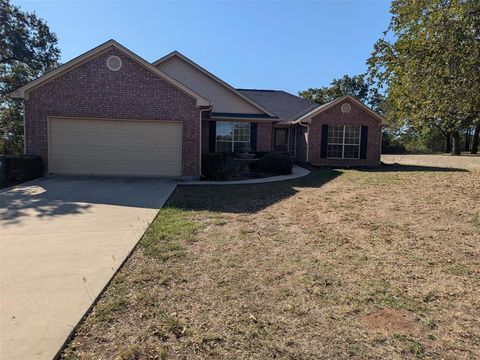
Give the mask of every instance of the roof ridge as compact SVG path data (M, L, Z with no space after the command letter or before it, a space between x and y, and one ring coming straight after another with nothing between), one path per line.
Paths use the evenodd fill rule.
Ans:
M243 88L236 88L236 90L241 91L253 91L270 92L286 92L282 90L266 89L261 89Z

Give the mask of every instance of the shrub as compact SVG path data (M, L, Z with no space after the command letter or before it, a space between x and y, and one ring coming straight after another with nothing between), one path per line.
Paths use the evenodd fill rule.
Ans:
M39 177L43 175L43 167L42 158L37 156L31 156L25 155L15 156L7 155L5 157L5 161L6 181L7 185L18 184L27 181L32 180Z
M206 153L202 155L202 176L207 180L212 180L216 181L221 180L225 180L234 175L235 171L235 165L230 155L223 153Z
M273 174L286 175L291 174L292 170L293 164L292 160L287 155L282 153L270 152L262 157L259 161L259 167L260 171L269 173Z
M261 159L259 158L261 158L270 152L264 151L258 151L256 152L255 153L255 158Z

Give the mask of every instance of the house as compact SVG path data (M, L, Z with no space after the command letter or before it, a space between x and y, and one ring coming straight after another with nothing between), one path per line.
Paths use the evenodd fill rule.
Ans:
M283 91L244 89L236 89L176 51L151 64L115 41L110 40L16 90L10 96L24 99L25 153L42 156L48 173L187 177L198 177L201 173L201 153L211 152L278 151L286 153L297 162L320 166L374 166L379 164L383 118L353 97L346 96L321 106Z

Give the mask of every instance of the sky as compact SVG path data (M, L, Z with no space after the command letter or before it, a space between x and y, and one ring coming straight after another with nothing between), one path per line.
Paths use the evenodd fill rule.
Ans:
M209 1L88 1L10 0L14 4L28 11L35 11L58 37L62 63L69 60L110 39L114 39L148 61L152 62L172 51L177 50L233 86L239 88L276 89L288 91L295 94L304 89L329 85L333 79L348 74L352 76L367 71L366 63L375 43L387 28L390 18L388 1L339 0L335 1Z

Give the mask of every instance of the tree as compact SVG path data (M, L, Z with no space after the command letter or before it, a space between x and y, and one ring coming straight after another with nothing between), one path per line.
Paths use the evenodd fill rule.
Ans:
M477 154L479 145L480 129L480 121L479 121L474 130L474 134L472 140L471 154Z
M299 96L300 96L308 100L323 104L342 96L349 95L353 96L368 105L373 109L381 113L383 112L381 106L384 99L377 89L371 86L365 79L365 74L363 74L350 77L348 74L339 79L334 79L329 87L311 88L299 92Z
M10 98L9 93L45 73L58 65L60 52L57 46L57 36L50 31L45 21L37 17L35 13L24 12L18 7L11 4L9 0L0 0L0 153L21 153L23 148L23 108L21 102Z
M369 60L369 79L386 90L387 101L392 107L386 116L391 120L420 129L435 126L447 137L452 139L452 154L460 155L460 131L472 125L478 117L480 106L480 42L480 2L476 0L393 0L391 7L392 19L384 37L375 44L373 52ZM395 39L390 42L387 38Z

